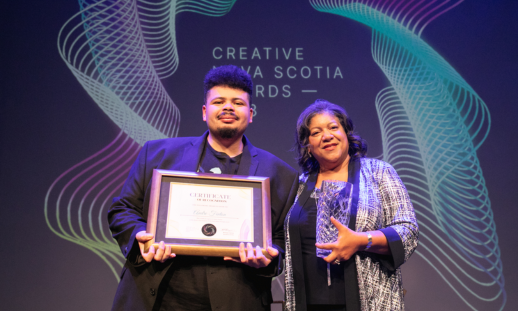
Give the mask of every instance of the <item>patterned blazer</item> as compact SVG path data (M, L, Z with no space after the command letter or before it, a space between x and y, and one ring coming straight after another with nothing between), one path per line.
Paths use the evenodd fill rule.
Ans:
M404 310L402 280L400 266L409 258L416 248L418 243L418 227L413 207L406 189L393 167L383 161L367 158L361 158L360 187L355 231L360 232L380 230L387 236L392 255L384 256L367 252L358 252L355 256L358 278L361 310ZM290 244L290 209L285 220L286 264L285 288L286 310L305 310L305 306L296 306L295 299L297 292L301 287L294 284L293 269L302 269L302 267L292 267L292 248ZM302 174L299 179L300 183L295 203L306 186L308 175Z

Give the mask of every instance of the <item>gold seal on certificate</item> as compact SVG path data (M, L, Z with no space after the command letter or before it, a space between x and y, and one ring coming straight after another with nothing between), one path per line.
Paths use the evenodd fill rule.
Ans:
M155 234L155 238L148 246L162 240L172 247L172 251L177 254L208 256L230 256L237 257L240 242L247 242L260 246L264 249L271 245L271 236L269 190L269 179L265 177L213 174L160 170L154 170L147 228L147 232Z
M207 236L213 236L217 232L216 227L212 224L205 224L202 228L202 233Z

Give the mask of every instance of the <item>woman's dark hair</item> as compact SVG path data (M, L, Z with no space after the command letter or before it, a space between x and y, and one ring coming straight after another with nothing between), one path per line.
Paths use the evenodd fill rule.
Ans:
M315 158L311 156L308 150L310 131L309 126L312 119L315 115L326 113L333 115L337 118L344 129L348 139L349 147L348 152L352 161L366 156L367 150L367 143L358 135L354 133L354 128L352 120L348 116L346 111L341 107L322 99L318 99L304 110L298 118L296 130L296 147L298 151L297 161L304 173L311 173L319 170L319 164Z

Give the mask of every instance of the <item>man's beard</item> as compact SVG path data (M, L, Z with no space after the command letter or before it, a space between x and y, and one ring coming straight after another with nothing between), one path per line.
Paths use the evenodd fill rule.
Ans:
M219 136L223 139L231 139L236 137L238 130L237 128L230 128L222 127L224 128L219 128L217 129Z

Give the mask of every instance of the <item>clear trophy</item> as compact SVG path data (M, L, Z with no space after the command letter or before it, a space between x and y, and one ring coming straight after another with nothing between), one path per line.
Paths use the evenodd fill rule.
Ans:
M351 204L353 184L344 181L330 180L324 180L317 197L317 211L316 234L316 243L332 243L336 241L338 237L338 230L331 222L330 217L333 217L345 226L348 227L351 213ZM327 257L332 251L316 248L316 255L322 258Z

